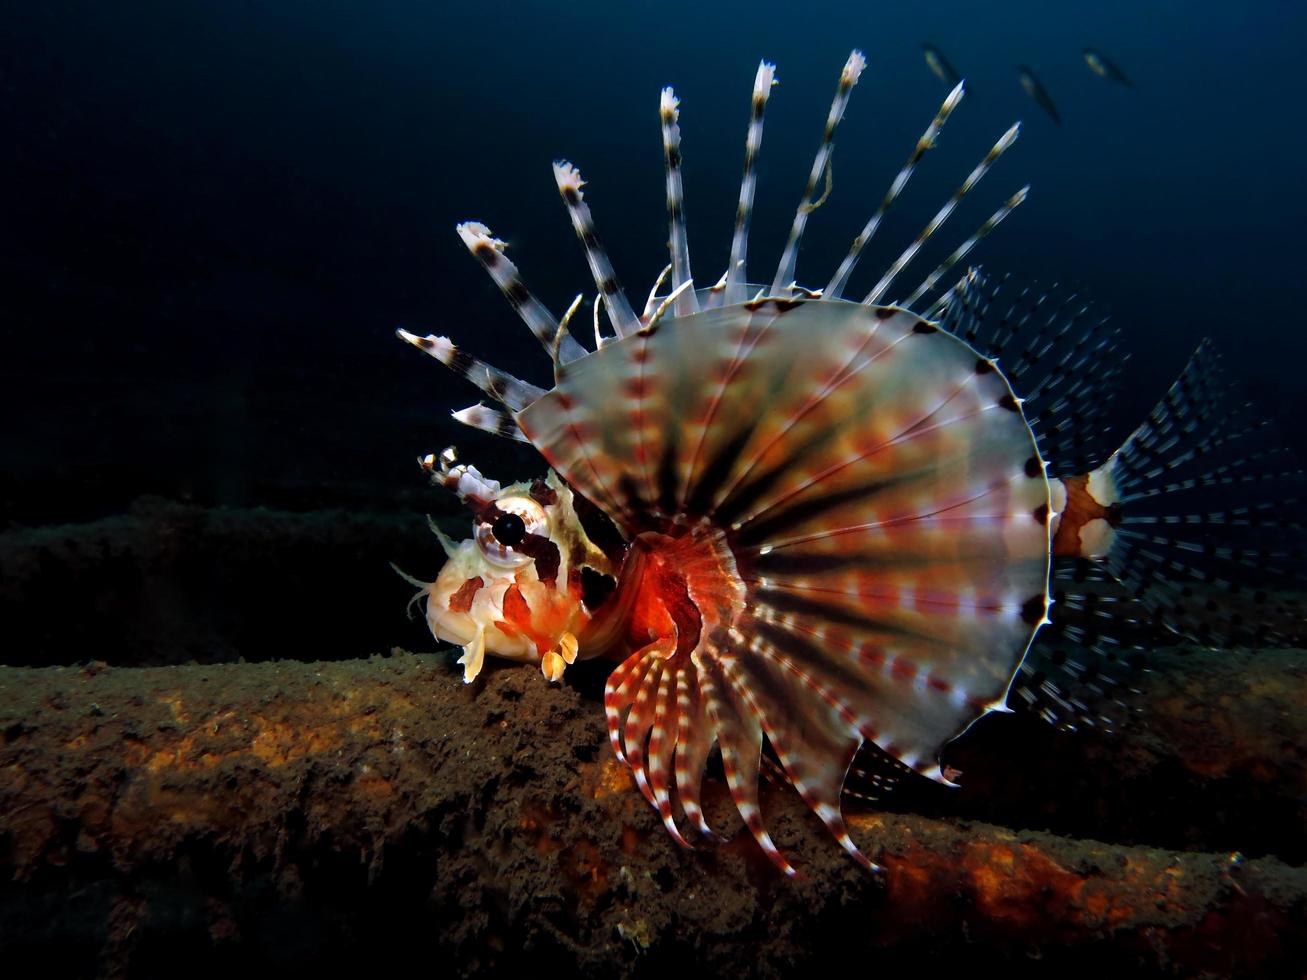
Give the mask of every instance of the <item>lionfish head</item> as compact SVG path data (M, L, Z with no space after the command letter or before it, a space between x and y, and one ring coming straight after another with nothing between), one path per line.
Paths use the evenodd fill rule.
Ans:
M463 647L464 682L477 678L487 653L507 659L539 664L547 678L556 681L577 656L577 637L589 620L591 608L606 594L613 579L613 564L590 540L575 512L573 491L551 471L544 479L504 486L483 476L474 466L457 465L454 450L448 449L438 457L429 456L420 461L436 481L455 491L473 513L472 537L455 544L432 524L448 557L434 583L414 582L422 587L415 599L425 599L427 622L436 638Z

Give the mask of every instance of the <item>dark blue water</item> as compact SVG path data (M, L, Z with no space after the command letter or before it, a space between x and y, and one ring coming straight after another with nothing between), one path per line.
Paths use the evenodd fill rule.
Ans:
M761 57L777 62L780 81L768 109L751 255L754 277L769 279L801 190L841 64L855 45L870 59L839 135L832 200L812 218L798 268L801 283L823 285L946 92L921 59L921 42L936 43L972 84L969 94L865 257L854 285L866 289L1012 120L1025 120L1021 139L958 212L912 283L1025 182L1032 197L976 254L988 269L1080 283L1127 329L1133 356L1120 406L1124 418L1144 412L1206 334L1300 445L1301 365L1307 352L1297 288L1307 254L1301 178L1307 138L1298 122L1307 87L1301 68L1307 9L1292 3L829 3L801 17L790 4L588 3L282 3L23 5L5 15L0 100L5 141L0 265L1 521L73 520L117 511L142 492L225 503L368 500L384 508L395 491L418 484L412 457L456 440L472 448L483 441L445 418L479 394L392 337L395 325L453 335L475 352L544 381L544 357L453 233L456 220L481 219L507 241L530 286L558 312L591 283L549 172L551 159L572 158L590 182L587 194L620 276L637 304L666 259L658 89L672 83L681 97L687 203L696 278L713 282L726 264L753 70ZM1015 67L1025 62L1038 72L1064 118L1057 127L1020 90ZM1108 53L1136 83L1131 91L1091 74L1080 55L1087 44Z

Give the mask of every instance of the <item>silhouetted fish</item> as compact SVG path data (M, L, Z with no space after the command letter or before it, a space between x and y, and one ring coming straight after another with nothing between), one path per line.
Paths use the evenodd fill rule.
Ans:
M1133 83L1120 69L1117 65L1100 52L1092 48L1085 48L1084 57L1086 63L1093 72L1101 77L1114 81L1126 87L1133 88Z
M939 49L927 42L922 46L926 63L937 77L949 86L956 86L963 78L945 57Z
M1060 114L1048 93L1029 67L1024 65L1019 67L1019 77L1021 85L1026 92L1051 118L1056 124L1061 125Z

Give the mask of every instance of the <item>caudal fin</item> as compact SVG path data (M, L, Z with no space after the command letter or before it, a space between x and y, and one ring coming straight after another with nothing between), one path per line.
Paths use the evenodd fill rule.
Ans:
M1307 639L1307 606L1291 591L1303 578L1306 537L1301 512L1307 485L1301 465L1225 379L1212 344L1205 339L1159 404L1104 465L1081 477L1064 478L1053 547L1055 556L1098 559L1157 623L1191 641L1210 646L1295 644Z

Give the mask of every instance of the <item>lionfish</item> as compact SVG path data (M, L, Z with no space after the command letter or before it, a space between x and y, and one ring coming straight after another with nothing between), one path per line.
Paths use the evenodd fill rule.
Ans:
M1019 135L1010 127L861 301L843 297L859 256L964 95L961 82L950 92L828 284L816 291L794 281L798 248L830 164L835 135L866 61L856 50L845 64L782 256L769 285L748 280L746 257L764 115L776 69L764 61L756 73L729 267L711 288L694 286L682 197L679 101L668 87L660 103L671 260L637 315L601 246L577 168L557 161L552 172L596 282L593 351L569 331L582 296L557 320L525 286L503 243L477 221L458 225L461 238L551 357L555 384L547 391L477 359L444 337L397 332L496 400L452 413L463 424L533 445L551 467L545 477L503 487L449 450L419 460L434 481L454 491L473 513L473 537L456 545L432 525L448 557L435 583L417 581L434 637L461 646L464 682L477 678L487 654L537 664L552 682L579 658L614 658L603 701L611 745L676 842L689 847L683 824L711 838L699 790L715 748L739 816L769 859L787 875L795 869L769 836L759 807L758 780L772 769L789 782L853 858L874 870L847 832L840 803L856 770L874 790L912 772L950 787L959 774L941 764L942 749L983 715L1027 703L1060 724L1095 722L1095 703L1132 649L1103 625L1123 619L1126 602L1175 633L1207 642L1233 642L1253 629L1263 594L1242 594L1241 573L1284 554L1223 541L1223 532L1282 527L1270 503L1188 515L1174 508L1177 495L1247 479L1247 459L1207 464L1217 446L1238 443L1258 426L1227 407L1213 349L1205 342L1150 417L1111 454L1091 448L1120 361L1116 335L1079 300L1012 288L971 268L935 302L926 302L941 280L1027 196L1021 188L900 302L887 302L893 283Z

